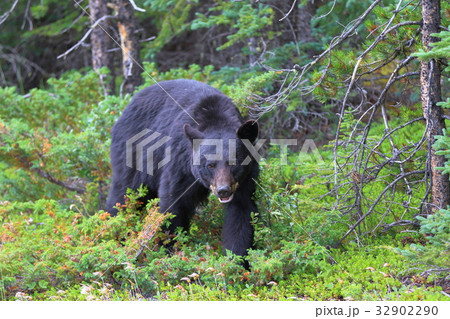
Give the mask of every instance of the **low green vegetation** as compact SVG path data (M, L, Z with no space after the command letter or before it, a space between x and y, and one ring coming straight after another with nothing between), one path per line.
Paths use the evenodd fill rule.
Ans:
M407 258L412 256L429 264L448 265L448 255L442 255L443 248L448 248L448 210L422 221L422 233L412 235L398 234L369 238L361 246L351 239L338 249L329 248L346 227L340 226L342 219L332 211L326 200L311 200L309 192L314 184L321 183L322 176L310 176L301 184L302 193L294 186L287 199L284 193L267 196L262 202L263 208L261 214L253 217L256 233L255 248L248 253L252 271L244 270L235 256L222 254L220 244L221 206L215 198L198 212L189 233L178 233L173 251L169 253L161 244L166 238L156 230L167 218L158 213L156 202L149 203L144 210L138 199L145 190L129 194L129 199L117 217L112 218L102 210L90 216L83 211L82 203L67 205L48 199L34 201L12 202L5 201L0 204L0 239L3 247L0 252L1 300L209 300L448 300L438 283L440 279L438 273L422 277L416 269L417 265ZM268 184L269 179L274 180L269 161L263 164L260 195L268 188L278 186Z
M72 73L59 80L51 80L49 89L32 91L28 98L20 97L11 90L3 89L0 96L7 103L15 103L14 109L2 109L2 141L0 145L3 159L24 159L24 167L6 166L1 172L3 200L0 204L0 300L291 300L449 300L440 287L441 273L423 274L429 265L444 267L448 264L448 210L422 220L420 231L380 233L361 235L362 228L346 239L340 247L332 248L346 231L351 219L335 210L333 192L329 193L332 173L332 151L325 148L318 153L291 153L284 160L276 146L271 147L262 163L257 195L261 213L253 216L255 231L255 247L249 253L250 271L243 268L237 257L221 252L220 237L223 215L220 202L212 195L208 204L198 210L189 232L178 232L174 246L169 253L163 244L168 239L157 229L171 217L159 214L156 200L145 207L138 200L146 191L129 192L127 201L116 218L99 209L99 200L108 184L109 168L108 152L109 128L125 106L128 98L104 97L93 88L97 80L93 73L86 74ZM57 182L75 185L75 176L85 182L86 190L83 195L54 183L44 176L34 173L38 171L51 172ZM28 110L37 108L37 104L48 109L49 117L40 119L38 112L30 122ZM367 220L363 228L378 222L377 215ZM69 85L85 94L72 94ZM387 220L396 218L388 215Z

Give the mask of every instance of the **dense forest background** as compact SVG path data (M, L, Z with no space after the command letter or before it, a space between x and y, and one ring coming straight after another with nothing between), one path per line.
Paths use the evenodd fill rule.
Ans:
M403 300L450 300L449 270L450 220L449 200L450 138L446 129L450 104L448 93L450 44L448 1L424 0L349 0L235 1L213 0L72 0L12 0L0 2L0 258L0 300ZM110 181L109 149L111 128L135 92L155 82L175 78L191 78L210 84L230 96L246 117L258 119L261 129L260 140L289 139L289 149L275 143L262 146L261 175L258 185L259 214L253 217L256 245L249 253L250 271L241 267L237 257L220 252L221 205L214 198L197 212L190 231L178 233L175 253L169 255L159 244L162 239L158 227L165 221L154 202L143 208L139 200L146 190L131 192L119 215L113 219L103 209Z

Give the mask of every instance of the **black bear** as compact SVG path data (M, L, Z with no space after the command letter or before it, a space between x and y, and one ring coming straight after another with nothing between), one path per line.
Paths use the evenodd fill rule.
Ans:
M199 203L206 200L211 190L225 206L226 212L222 234L222 247L244 257L253 243L253 228L251 222L251 212L257 213L257 208L252 198L255 188L255 181L259 173L258 163L251 155L250 150L258 135L258 124L254 121L244 121L241 115L231 99L215 88L197 81L180 79L160 82L144 89L136 94L112 129L111 157L112 171L112 182L109 193L106 210L113 216L117 214L116 203L123 203L127 188L136 189L142 184L148 187L149 193L145 200L158 197L161 212L168 212L174 215L169 231L173 231L178 227L188 228L190 219Z

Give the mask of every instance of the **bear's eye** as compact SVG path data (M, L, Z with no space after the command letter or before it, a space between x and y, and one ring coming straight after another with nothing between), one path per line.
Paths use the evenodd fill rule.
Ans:
M207 168L210 169L214 169L216 165L217 164L211 163L207 165Z

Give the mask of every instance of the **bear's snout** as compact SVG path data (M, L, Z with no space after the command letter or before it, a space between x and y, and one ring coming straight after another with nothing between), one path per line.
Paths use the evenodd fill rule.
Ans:
M217 189L217 195L221 198L226 198L232 196L231 187L227 185L224 186L218 186Z
M233 178L228 167L222 167L217 170L212 182L211 189L213 191L214 195L218 197L219 201L222 203L226 203L230 202L233 198L234 191L236 190L235 183Z

